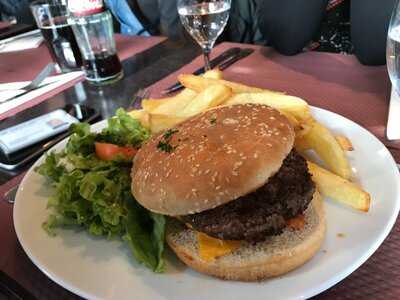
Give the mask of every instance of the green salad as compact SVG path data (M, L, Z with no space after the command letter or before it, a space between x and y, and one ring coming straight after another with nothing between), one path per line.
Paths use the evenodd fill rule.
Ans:
M43 227L49 234L54 235L58 227L80 226L86 229L90 234L110 238L118 237L128 244L136 260L144 264L155 272L163 272L165 267L163 258L165 227L165 220L164 216L150 212L137 203L131 193L131 181L130 172L132 165L132 159L127 159L124 153L131 153L150 137L149 131L141 125L139 121L129 116L124 110L119 109L114 118L108 119L108 126L99 133L91 133L89 124L79 123L71 126L71 135L64 150L60 152L48 154L44 163L35 169L40 174L46 177L55 187L54 195L48 200L48 208L52 211ZM98 153L99 145L107 151L102 151L106 159ZM110 157L110 153L115 154Z

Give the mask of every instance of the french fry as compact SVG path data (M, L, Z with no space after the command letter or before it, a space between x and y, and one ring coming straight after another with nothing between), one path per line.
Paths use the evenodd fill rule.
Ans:
M160 99L146 99L142 100L142 108L147 111L151 113L157 114L176 115L179 111L183 110L186 105L197 95L197 92L186 88L174 96ZM218 69L214 69L206 72L201 76L206 77L204 78L221 79L222 77L222 72Z
M266 92L259 92L255 93L244 93L236 94L232 97L225 103L228 105L250 103L255 103L267 105L279 110L283 113L293 115L297 120L301 120L303 122L307 121L312 118L307 102L300 98L283 94L274 93Z
M302 152L303 152L310 149L311 148L310 146L300 133L296 132L295 146L297 151ZM339 144L343 151L353 151L354 149L351 142L347 137L343 136L335 136L335 138Z
M231 88L234 93L242 93L261 92L277 94L282 94L282 93L259 88L255 87L247 86L243 84L238 83L225 80L216 79L197 76L189 74L182 74L178 76L179 82L187 88L189 88L197 92L201 92L210 85L221 84L225 85Z
M317 187L320 192L325 196L329 197L334 200L341 203L345 204L356 209L364 212L368 212L370 205L371 199L370 195L355 184L341 177L336 175L317 165L309 161L308 162L308 168Z
M142 100L142 105L143 109L151 113L158 114L172 115L176 115L180 111L189 103L196 97L197 93L192 90L188 89L184 89L179 93L175 96L161 99L146 99Z
M202 76L205 78L218 79L222 79L223 77L223 72L217 68L215 69L209 70L205 72Z
M182 111L178 113L178 116L183 117L189 117L195 115L208 109L219 105L225 101L232 96L232 90L228 87L224 85L211 85L197 95Z
M349 179L351 175L350 167L344 152L339 144L331 132L325 127L321 124L315 121L311 125L311 129L302 137L305 139L305 143L317 153L320 158L324 161L331 171L345 179Z
M299 121L291 114L283 111L280 112L284 115L285 115L285 116L289 121L293 127L296 131L301 130L301 125Z
M346 137L342 135L337 135L339 136L335 136L336 139L339 144L344 151L353 151L354 149L352 144L350 140Z
M187 118L167 115L157 114L149 114L149 125L150 129L153 134L173 127L179 123L185 120Z
M301 136L297 134L296 133L295 144L295 149L299 152L303 152L310 149L310 145L308 143L306 139L305 139Z
M127 113L133 118L139 120L143 127L149 128L149 116L148 112L142 109L140 110L133 110Z

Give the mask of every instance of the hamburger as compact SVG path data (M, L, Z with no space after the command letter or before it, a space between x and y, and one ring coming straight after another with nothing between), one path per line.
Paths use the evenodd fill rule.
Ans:
M295 132L287 118L278 111L268 106L256 104L243 104L215 108L193 117L164 132L153 137L136 153L132 171L132 193L140 204L151 211L171 217L167 221L166 240L169 246L185 264L200 272L230 280L253 281L283 274L305 263L319 250L325 234L325 218L323 204L308 171L306 161L294 149Z

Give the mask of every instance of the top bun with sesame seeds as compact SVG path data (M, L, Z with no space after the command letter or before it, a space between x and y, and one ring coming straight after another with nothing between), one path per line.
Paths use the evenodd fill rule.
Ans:
M138 202L151 211L170 216L181 216L199 213L218 207L255 191L266 184L280 169L285 159L292 150L295 136L294 130L286 117L276 110L268 106L256 104L237 105L218 107L193 117L179 124L175 127L152 137L136 154L131 175L132 179L132 193Z

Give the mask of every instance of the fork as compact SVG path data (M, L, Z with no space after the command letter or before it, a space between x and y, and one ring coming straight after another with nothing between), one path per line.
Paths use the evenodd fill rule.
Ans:
M13 97L0 102L1 103L5 103L11 101L28 93L39 88L40 87L48 85L49 83L45 84L41 86L42 82L52 73L55 68L55 63L49 63L49 64L45 66L35 78L27 85L21 88L15 90L20 90L25 91Z
M128 111L137 108L139 104L140 105L142 100L146 98L150 95L150 90L146 88L142 88L138 90L133 97L129 105L128 106Z
M39 87L42 82L51 74L55 67L55 63L51 63L47 64L36 76L29 84L20 88L16 88L4 89L7 90L24 90L22 91L28 92L33 90ZM23 94L21 94L16 97L18 97Z
M26 92L28 92L38 88L43 81L52 73L55 67L55 63L52 62L52 63L47 64L38 74L30 83L22 88L18 89L20 90L24 90Z

